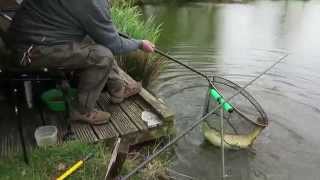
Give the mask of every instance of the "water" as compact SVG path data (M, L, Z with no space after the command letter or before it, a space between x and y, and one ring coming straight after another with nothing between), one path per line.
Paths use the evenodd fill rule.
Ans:
M260 103L267 113L271 121L269 126L257 140L253 147L257 153L246 151L226 151L226 165L229 179L258 180L262 179L287 180L318 180L320 176L320 135L319 131L320 123L320 109L318 105L320 101L320 65L319 61L320 57L320 1L316 0L308 1L257 1L241 4L206 3L202 2L182 4L158 4L146 5L142 7L145 17L155 16L157 22L163 23L163 31L158 45L175 57L200 71L210 75L220 75L243 85L248 82L286 53L290 53L289 57L247 89ZM203 110L204 96L208 84L198 76L174 63L170 63L169 68L161 73L158 84L154 89L176 113L176 126L178 134L200 117ZM180 140L176 148L177 158L174 162L173 169L196 179L219 179L220 173L220 150L205 142L199 127ZM177 179L187 179L186 177L176 176Z

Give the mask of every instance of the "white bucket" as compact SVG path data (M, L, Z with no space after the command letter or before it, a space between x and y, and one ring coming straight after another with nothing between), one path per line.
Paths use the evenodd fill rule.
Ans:
M56 145L57 143L57 130L56 126L41 126L36 129L34 135L38 146L40 147Z

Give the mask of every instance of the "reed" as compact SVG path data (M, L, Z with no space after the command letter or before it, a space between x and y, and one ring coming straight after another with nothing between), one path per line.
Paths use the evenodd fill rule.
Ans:
M151 17L145 20L146 21L142 20L142 15L137 6L132 6L132 3L124 2L114 2L111 11L112 18L117 30L124 33L135 39L147 39L155 43L156 43L160 35L161 25L156 24L153 17ZM156 55L143 53L142 51L137 51L124 56L117 57L118 63L120 67L136 80L141 81L146 88L151 82L157 78L161 70L165 67L165 63L164 59Z

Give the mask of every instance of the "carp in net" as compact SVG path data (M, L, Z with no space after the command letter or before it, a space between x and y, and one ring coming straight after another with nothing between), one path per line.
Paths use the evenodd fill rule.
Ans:
M212 80L214 87L209 87L207 95L204 115L216 108L221 104L221 108L223 108L224 134L223 139L225 148L234 149L239 149L248 148L255 140L261 132L268 124L268 119L264 110L254 97L249 94L246 90L242 90L238 95L233 98L228 102L224 101L239 91L242 88L237 84L231 81L221 77L215 76ZM202 130L205 137L212 145L221 146L220 120L222 112L216 110L202 125Z

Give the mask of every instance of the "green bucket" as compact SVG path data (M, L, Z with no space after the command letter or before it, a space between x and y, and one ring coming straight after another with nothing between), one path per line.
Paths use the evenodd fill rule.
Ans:
M62 91L58 89L52 89L43 93L41 96L42 101L46 104L49 109L53 111L57 111L59 112L67 110L65 104ZM70 97L68 98L72 99L75 97L77 93L76 89L70 89L69 95Z

